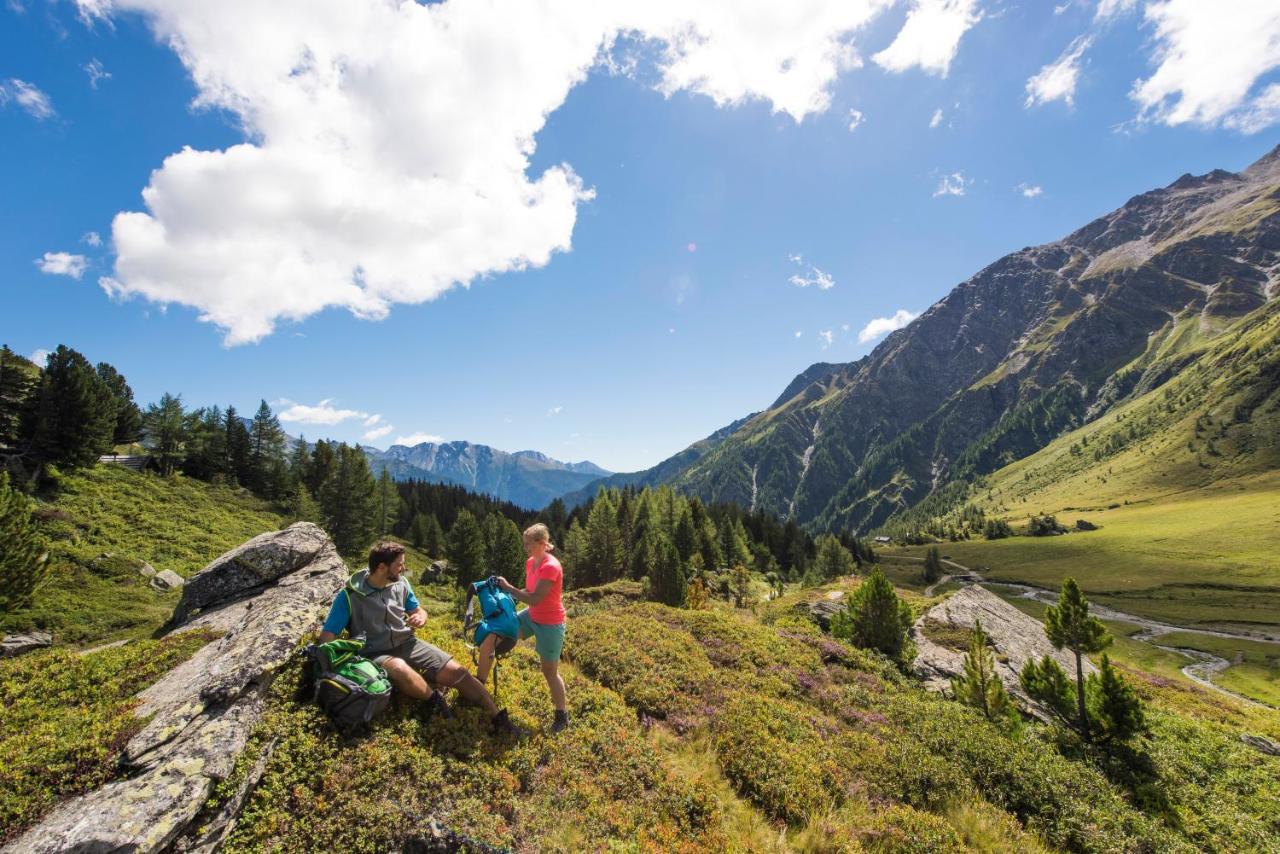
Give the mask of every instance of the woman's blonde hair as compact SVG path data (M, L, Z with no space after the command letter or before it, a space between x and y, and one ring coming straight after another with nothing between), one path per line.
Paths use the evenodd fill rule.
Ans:
M545 542L547 552L553 551L555 547L550 538L550 532L548 526L543 523L536 523L523 531L523 538L526 540L532 540L536 542Z

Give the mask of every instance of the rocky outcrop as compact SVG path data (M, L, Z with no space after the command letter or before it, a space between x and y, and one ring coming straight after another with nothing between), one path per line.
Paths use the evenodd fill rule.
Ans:
M157 590L162 592L183 587L186 580L172 570L165 569L153 575L150 579L150 585Z
M13 657L34 651L38 649L49 647L53 641L50 633L41 631L32 631L25 633L5 636L0 643L0 658L6 658Z
M941 691L950 689L950 679L963 673L964 650L944 646L930 637L929 632L950 629L972 629L976 621L980 620L994 650L997 670L1002 682L1023 708L1039 717L1047 717L1043 709L1028 697L1021 687L1019 675L1026 662L1048 656L1055 659L1073 680L1076 672L1074 656L1065 650L1056 650L1049 641L1040 622L1020 611L981 586L972 585L963 588L929 610L911 628L911 637L918 649L912 669L929 690ZM1086 660L1084 664L1085 675L1096 672L1096 668Z
M347 577L347 570L328 537L314 524L300 522L283 531L264 534L217 559L188 582L175 615L176 631L212 630L222 635L139 695L138 716L155 716L125 747L123 761L130 775L63 804L3 851L7 852L114 851L150 852L163 850L184 832L200 812L213 786L228 776L262 713L264 697L277 669L288 660L301 637L317 625L330 601ZM199 615L183 623L198 608Z

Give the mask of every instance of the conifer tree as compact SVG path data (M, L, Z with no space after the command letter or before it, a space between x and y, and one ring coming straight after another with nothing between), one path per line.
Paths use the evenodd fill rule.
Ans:
M303 435L299 437L290 455L289 470L289 479L292 484L302 484L309 489L311 458L311 448Z
M912 622L911 608L898 597L893 587L878 567L852 594L846 611L832 616L831 632L838 637L843 637L862 647L877 650L901 665L911 658L907 634Z
M811 571L820 582L854 574L856 570L856 563L852 554L840 542L836 536L829 534L823 534L816 539L817 552Z
M305 485L300 481L294 484L287 506L289 515L292 521L306 521L321 524L323 520L323 515L319 505Z
M743 523L740 519L730 521L726 519L718 528L721 540L721 559L729 566L751 563L754 559L749 543L749 539Z
M586 530L585 552L581 560L581 586L593 586L609 582L621 576L623 554L621 536L617 523L617 510L608 491L601 490L588 516Z
M308 485L314 494L318 493L323 483L328 479L336 464L336 460L333 444L324 440L319 440L312 449L310 465L308 471Z
M221 410L216 406L206 409L197 409L186 416L185 432L187 437L181 467L186 474L208 481L216 480L226 473L226 437Z
M41 375L33 406L29 410L21 432L30 438L30 447L36 460L70 468L94 465L100 455L110 452L116 421L116 408L114 398L89 362L79 352L60 345L49 357Z
M740 608L744 606L750 596L751 576L749 571L745 565L740 564L732 567L730 578L732 591L734 596L735 606Z
M16 354L6 345L0 348L0 447L17 448L25 437L23 429L23 415L31 406L39 383L40 369L28 360Z
M133 392L123 376L112 366L104 361L96 366L97 374L113 400L115 410L112 443L116 445L138 442L142 433L142 414L134 399Z
M1047 707L1063 721L1073 727L1077 727L1076 708L1076 690L1063 668L1051 657L1046 655L1038 663L1033 659L1026 662L1020 675L1020 680L1023 688L1031 698Z
M355 555L367 548L377 535L377 507L376 484L363 451L344 443L337 446L335 457L335 467L321 488L320 503L328 532L342 555Z
M569 589L587 586L583 581L583 574L582 566L586 549L586 534L576 515L570 523L564 538L564 552L561 558L565 574L564 588Z
M672 537L673 542L680 556L681 560L687 562L697 549L698 545L697 533L692 517L691 511L686 508L678 511Z
M388 469L384 465L377 478L378 527L379 534L385 534L390 531L396 505L399 499Z
M1141 700L1133 689L1114 668L1108 656L1104 653L1101 658L1099 672L1096 677L1096 706L1099 727L1103 738L1110 741L1123 741L1146 728L1145 711Z
M449 532L446 545L446 554L456 582L460 586L464 586L489 575L489 569L486 565L488 557L484 536L481 526L469 510L463 509L458 514Z
M249 468L250 472L249 487L260 495L275 497L279 490L285 452L286 437L278 419L263 399L249 427L250 443Z
M685 566L673 541L665 536L657 535L654 551L654 565L650 575L650 595L653 600L673 607L684 607L686 603L687 589Z
M226 470L229 476L242 485L249 485L251 480L251 466L250 462L251 442L248 430L238 414L234 406L229 406L224 417L226 436L225 444L227 456ZM318 495L323 481L312 487L313 495Z
M434 514L418 512L413 518L409 531L409 536L414 547L424 551L429 557L436 558L443 556L443 532Z
M523 588L525 556L521 534L516 524L499 513L493 512L486 517L484 527L487 550L486 562L490 573L504 576L514 585Z
M979 620L975 620L968 652L965 657L963 675L951 679L951 685L954 696L960 702L977 708L988 720L1008 728L1016 727L1020 720L1017 710L998 675L995 659Z
M935 547L930 547L927 551L923 564L922 579L927 584L932 584L942 577L943 571L939 550Z
M31 503L20 491L11 487L7 472L0 471L0 613L11 612L29 606L34 593L45 574L46 562L44 553L45 545L32 516Z
M1074 654L1076 667L1076 690L1078 727L1086 741L1091 738L1086 702L1083 668L1083 658L1085 654L1099 652L1110 643L1111 639L1102 623L1089 615L1089 604L1073 577L1066 577L1063 582L1057 604L1047 608L1044 617L1046 635L1056 649L1068 648Z
M144 430L148 441L159 462L162 474L166 476L170 475L179 461L183 458L188 426L180 396L164 393L157 403L149 405L144 420Z

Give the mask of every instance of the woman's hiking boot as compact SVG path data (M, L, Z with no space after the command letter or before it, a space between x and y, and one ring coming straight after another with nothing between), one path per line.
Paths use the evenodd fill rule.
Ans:
M523 729L513 723L510 719L507 710L503 709L498 712L491 720L491 730L496 735L508 735L517 740L522 740L528 735Z
M552 734L559 733L568 728L570 722L566 710L556 710L554 720L551 729Z

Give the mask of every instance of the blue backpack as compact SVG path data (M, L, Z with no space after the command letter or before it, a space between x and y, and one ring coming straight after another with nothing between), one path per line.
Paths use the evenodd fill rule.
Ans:
M464 624L464 634L470 634L473 644L478 647L490 633L498 636L495 652L500 655L510 651L519 639L519 628L514 599L498 587L495 575L486 579L472 583L469 587ZM479 606L479 619L475 615L477 602Z

